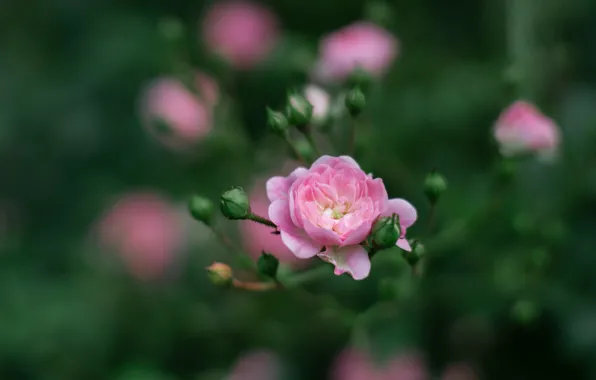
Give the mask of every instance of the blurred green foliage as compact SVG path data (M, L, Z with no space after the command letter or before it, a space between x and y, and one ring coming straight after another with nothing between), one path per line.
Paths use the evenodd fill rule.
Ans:
M383 4L354 0L266 1L281 18L286 36L267 62L256 70L232 74L207 55L197 39L198 20L208 3L200 1L97 1L54 0L43 2L4 2L0 7L3 40L0 55L0 202L6 211L0 234L0 378L9 380L98 379L137 380L218 378L244 351L266 347L278 353L292 379L324 379L333 359L355 336L381 358L408 347L426 351L432 369L438 372L448 361L465 360L479 365L487 379L587 379L596 377L596 238L596 149L596 2L589 0L545 0L533 2L517 17L534 25L530 32L511 27L507 1L396 1ZM390 194L408 199L419 209L419 221L407 235L428 240L425 277L415 285L397 249L378 253L369 279L358 283L346 276L330 277L307 286L314 294L330 294L353 312L365 312L379 298L398 304L393 312L365 317L356 334L342 322L334 303L304 299L296 292L250 293L214 288L207 280L203 267L225 256L226 248L208 236L179 257L175 273L157 281L140 283L118 266L108 265L89 238L96 221L117 194L151 188L184 205L194 192L216 201L221 191L233 185L250 186L253 178L276 171L287 152L267 130L265 107L282 108L287 89L306 83L302 64L316 55L318 38L361 17L372 17L399 37L402 52L390 74L370 91L358 136L356 158L365 170L383 178ZM217 76L234 103L218 115L216 131L191 154L181 155L164 149L143 131L138 116L139 93L148 80L178 70L177 58L159 26L167 17L181 20L191 63ZM501 186L497 180L496 151L489 130L498 115L519 93L518 83L562 127L564 144L559 162L549 166L532 161L519 163L511 186ZM448 179L449 188L439 203L431 238L425 228L429 210L424 195L424 177L434 168ZM235 224L220 221L220 225L236 237ZM193 235L206 234L199 224L193 224ZM512 40L526 45L512 47Z

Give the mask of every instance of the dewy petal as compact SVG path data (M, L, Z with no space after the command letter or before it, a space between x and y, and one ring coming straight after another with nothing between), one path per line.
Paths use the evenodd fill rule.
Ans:
M369 276L371 264L367 251L361 245L353 245L341 248L337 247L327 247L326 251L319 254L323 259L335 265L335 274L340 275L347 272L356 280L361 280Z
M384 211L383 216L389 216L395 213L399 216L400 225L406 228L414 224L417 218L417 211L410 203L403 199L397 198L388 200L388 208Z
M269 217L273 223L275 223L280 231L284 231L296 234L297 227L294 225L290 216L289 203L287 200L276 200L269 205L268 212Z
M297 258L306 259L313 257L319 253L322 247L317 245L308 238L304 237L296 236L284 231L281 231L280 235L283 242L286 246Z
M320 227L313 225L310 221L305 218L304 223L304 227L306 232L311 239L321 245L338 245L342 242L338 234L331 230Z
M406 251L411 252L412 249L408 241L404 238L399 238L396 244L396 245L400 248Z
M276 176L269 179L266 184L267 195L270 201L273 202L277 200L283 199L287 199L288 196L289 186L290 188L287 178L279 176Z

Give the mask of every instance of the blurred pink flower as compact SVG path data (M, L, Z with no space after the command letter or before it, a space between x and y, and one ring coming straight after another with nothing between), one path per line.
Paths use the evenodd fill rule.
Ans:
M326 91L319 87L311 84L305 87L304 94L309 103L313 106L313 112L312 119L314 123L319 124L324 123L327 119L330 112L331 103L331 99L329 95Z
M273 353L266 351L253 351L241 357L235 364L226 379L227 380L280 380L280 367L278 359Z
M345 156L337 157L323 156L313 163L310 169L299 167L286 177L271 177L267 183L267 194L271 204L268 211L269 217L278 227L283 242L297 258L304 259L316 256L335 265L335 274L340 275L347 272L357 281L368 277L371 265L367 251L359 244L367 238L377 217L398 213L402 227L402 235L397 244L401 249L411 250L405 236L405 229L414 223L417 217L416 211L412 205L403 199L389 199L383 181L365 174L351 157Z
M202 32L207 48L213 52L222 56L234 67L238 69L249 69L266 58L275 45L279 36L278 21L275 15L269 10L257 3L245 0L227 0L216 2L207 12L203 21Z
M322 80L329 81L340 81L349 76L358 66L372 75L378 77L384 74L398 55L398 43L396 38L384 29L370 22L361 21L350 25L330 34L321 40L319 47L319 59L315 67L315 75Z
M100 221L99 228L99 239L103 246L116 252L120 255L132 275L143 280L153 279L163 274L170 264L183 242L183 222L177 210L168 202L156 194L149 192L125 194L106 212Z
M167 146L178 149L190 146L205 137L212 130L212 108L217 103L219 95L217 84L214 80L204 73L198 73L195 80L196 89L200 96L195 95L190 91L177 79L165 77L153 81L144 91L141 108L141 116L145 128ZM159 129L160 123L165 123L166 130Z
M346 349L338 356L333 365L331 371L331 380L429 380L431 376L425 365L423 358L419 354L412 352L396 356L385 363L375 363L370 356L363 352L353 349ZM442 374L440 380L477 380L478 378L473 369L468 365L464 363L455 363L448 366Z
M381 364L376 363L366 354L353 349L347 349L338 356L332 368L331 376L331 380L427 380L429 377L422 358L415 354L407 354L395 357L387 363Z
M511 156L526 153L537 153L543 157L553 157L556 153L559 143L560 138L559 129L555 122L541 113L534 105L524 101L516 101L501 114L494 127L494 136L500 146L501 153L506 156Z
M240 221L240 231L243 241L244 247L253 258L258 259L263 251L269 252L278 258L282 263L295 265L301 262L292 253L284 244L280 236L272 234L273 229L264 225L250 221ZM270 203L265 188L266 180L256 180L256 184L249 193L250 204L252 211L259 215L266 216Z

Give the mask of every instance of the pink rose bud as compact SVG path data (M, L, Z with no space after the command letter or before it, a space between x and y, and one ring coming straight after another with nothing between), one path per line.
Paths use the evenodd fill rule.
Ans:
M196 81L198 95L193 93L178 80L173 78L162 78L154 81L144 91L141 109L143 123L148 132L157 138L165 145L174 149L181 149L191 146L208 135L212 128L212 108L217 102L219 96L217 86L213 80L204 74L197 74Z
M164 273L183 244L183 220L177 209L158 195L153 193L133 193L124 196L109 209L100 222L99 231L100 242L105 247L119 253L132 275L142 280L146 280L158 277Z
M312 122L316 124L324 124L327 120L329 116L331 104L331 100L329 95L326 91L319 87L311 84L305 87L304 94L307 100L313 107Z
M526 153L536 153L545 158L552 157L556 154L560 139L559 129L553 120L545 116L533 105L524 101L517 101L508 108L501 114L494 127L494 135L496 140L499 144L501 153L505 156L513 156Z
M373 224L379 216L390 216L395 213L399 218L401 236L397 242L397 246L409 251L411 247L406 239L406 231L415 221L417 217L416 209L404 199L389 199L382 179L373 179L371 175L366 175L352 158L347 156L336 157L324 156L313 163L309 169L299 167L286 177L273 177L267 181L267 193L271 204L268 211L269 217L278 227L283 242L297 258L306 259L316 256L335 265L335 274L340 275L347 272L357 281L368 277L371 266L367 250L360 245L370 233Z
M235 364L228 375L224 380L280 380L281 372L280 364L277 358L273 353L266 351L253 351L241 357Z
M219 54L237 69L249 69L265 59L277 42L279 37L278 20L272 12L255 2L240 0L228 0L224 1L217 1L207 12L203 20L202 29L203 38L208 49L214 53Z
M325 81L340 81L349 77L355 69L360 68L377 77L382 76L388 69L398 54L398 43L395 37L384 29L370 22L361 21L348 26L327 36L320 42L319 51L319 59L315 68L315 75Z

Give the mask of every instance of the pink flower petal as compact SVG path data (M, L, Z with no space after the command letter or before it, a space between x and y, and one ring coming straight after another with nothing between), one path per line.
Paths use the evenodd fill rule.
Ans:
M412 249L411 246L407 240L408 239L402 238L401 238L397 241L396 245L402 249L406 251L411 252Z
M291 219L289 209L289 202L286 200L277 200L269 205L268 212L269 217L273 223L277 225L278 229L284 231L296 234L296 228Z
M287 199L288 195L289 187L288 180L284 177L277 176L269 179L266 184L267 194L268 197L271 202L282 199Z
M350 231L346 238L342 243L341 246L347 246L357 244L359 244L365 240L369 234L371 230L372 226L372 221L364 221L360 226L355 229Z
M417 218L417 211L410 203L403 199L397 198L388 200L388 206L382 216L389 216L395 213L399 216L400 225L406 228L414 224Z
M296 257L303 259L307 259L313 257L319 253L322 247L317 245L308 238L296 236L284 231L281 231L281 237L283 242L292 252Z
M339 245L341 242L339 235L332 230L319 227L315 226L309 221L305 219L304 222L304 227L306 232L310 238L320 244L321 246L326 245Z
M361 280L369 276L371 264L367 251L361 246L357 245L340 248L336 247L327 247L326 251L319 254L320 257L329 262L335 265L335 274L340 275L347 272L356 280Z
M324 155L315 161L311 166L312 167L319 165L326 165L333 166L342 163L348 165L348 166L356 169L360 169L360 167L356 161L352 158L348 156L343 156L335 157Z

